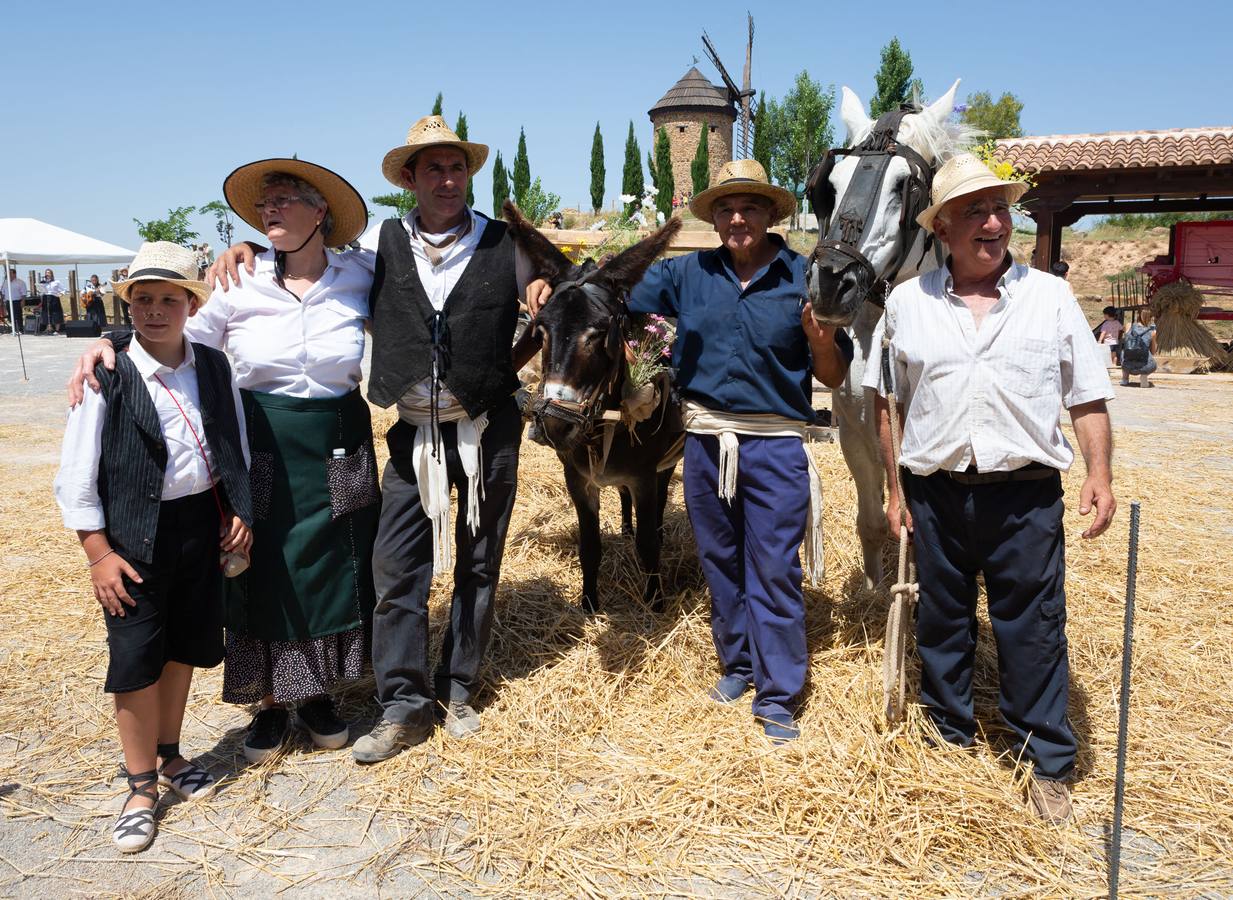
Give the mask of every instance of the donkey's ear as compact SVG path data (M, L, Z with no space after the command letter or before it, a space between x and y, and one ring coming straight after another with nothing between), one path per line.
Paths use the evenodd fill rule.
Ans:
M524 251L531 263L534 275L545 279L554 284L565 277L573 270L574 264L544 236L520 212L514 203L507 199L503 206L504 219L508 222L511 236L519 247Z
M617 293L625 293L639 282L652 263L667 249L682 226L681 218L673 217L659 230L621 253L602 267L596 277L605 281L612 286Z

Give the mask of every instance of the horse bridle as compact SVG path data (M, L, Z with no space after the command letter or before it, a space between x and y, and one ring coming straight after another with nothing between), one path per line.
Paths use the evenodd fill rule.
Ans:
M819 220L819 240L810 261L840 271L855 262L858 268L858 282L865 290L865 298L881 305L890 286L907 259L919 228L915 217L928 206L933 174L932 168L920 154L898 141L898 131L904 116L921 112L917 107L907 104L880 116L869 135L854 148L831 148L822 162L812 170L806 184L811 204ZM894 262L880 278L875 268L861 250L873 224L883 182L894 157L905 159L910 171L903 188L900 228L900 247ZM868 159L853 175L838 213L834 210L835 194L829 178L838 157L845 155ZM930 249L932 234L926 237L925 253Z
M579 288L591 300L600 304L609 314L605 348L611 362L608 373L578 401L543 397L543 382L531 409L532 416L542 428L544 418L553 418L578 426L586 440L594 437L610 399L617 386L625 363L624 346L628 312L623 298L613 298L611 291L599 285L583 280L559 282L552 290L558 296L570 288ZM538 317L528 324L528 328L538 327Z

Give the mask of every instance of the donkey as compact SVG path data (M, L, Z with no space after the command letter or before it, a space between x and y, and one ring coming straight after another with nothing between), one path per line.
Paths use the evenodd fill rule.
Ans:
M855 354L844 383L832 393L841 448L856 485L858 498L857 529L861 543L866 588L872 588L882 580L882 549L889 534L883 510L884 475L873 398L861 387L866 366L880 364L881 347L871 347L872 335L890 287L942 265L942 249L914 219L928 204L933 173L950 157L970 147L976 132L950 121L958 79L940 99L925 107L915 106L885 114L875 122L866 113L862 101L846 85L842 90L841 117L847 129L846 148L832 150L810 176L808 189L819 224L819 240L811 258L807 287L814 317L819 323L849 327Z
M599 520L599 487L618 486L624 514L630 497L636 517L635 544L641 569L647 575L643 598L656 612L663 606L659 570L663 514L673 471L683 452L684 424L666 383L662 387L661 404L649 418L632 426L617 415L626 377L628 316L624 298L679 231L680 219L673 219L656 232L599 267L591 259L577 266L555 247L507 200L503 209L513 239L527 255L537 276L545 278L553 287L553 296L528 326L521 340L542 345L542 384L532 412L541 433L563 463L566 485L578 516L583 608L594 614L600 607L597 578L602 553Z

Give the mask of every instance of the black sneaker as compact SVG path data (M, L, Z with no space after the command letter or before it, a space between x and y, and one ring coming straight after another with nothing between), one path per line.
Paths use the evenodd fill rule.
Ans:
M347 724L337 716L331 698L322 695L300 704L297 710L296 724L307 731L316 747L324 749L339 749L347 743L349 733Z
M250 763L259 764L278 752L287 738L289 731L289 712L280 705L262 709L254 716L243 744L243 751L246 758Z

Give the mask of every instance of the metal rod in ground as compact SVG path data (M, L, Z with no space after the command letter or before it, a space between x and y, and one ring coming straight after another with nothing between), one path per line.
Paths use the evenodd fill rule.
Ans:
M1140 518L1140 504L1136 501L1131 503L1128 562L1123 641L1119 720L1113 821L1111 833L1109 861L1109 900L1116 900L1118 893L1127 747L1135 597L1137 574L1137 556Z

